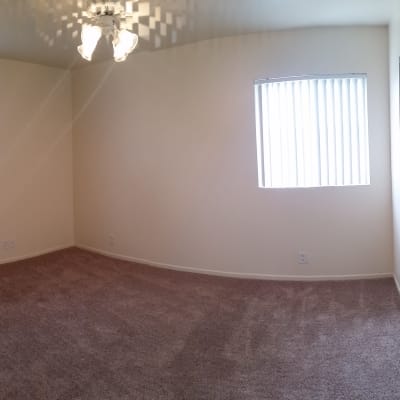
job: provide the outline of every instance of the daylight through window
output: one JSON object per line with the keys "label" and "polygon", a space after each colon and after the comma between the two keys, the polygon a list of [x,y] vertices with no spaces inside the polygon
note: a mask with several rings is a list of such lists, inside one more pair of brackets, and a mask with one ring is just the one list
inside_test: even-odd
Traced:
{"label": "daylight through window", "polygon": [[256,125],[259,187],[266,188],[285,188],[356,185],[370,185],[367,103],[367,76],[363,74],[347,74],[349,75],[306,77],[261,80],[255,82]]}

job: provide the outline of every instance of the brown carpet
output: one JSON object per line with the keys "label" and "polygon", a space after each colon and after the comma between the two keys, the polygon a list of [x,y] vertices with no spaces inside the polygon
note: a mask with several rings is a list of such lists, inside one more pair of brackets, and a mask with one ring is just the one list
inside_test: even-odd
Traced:
{"label": "brown carpet", "polygon": [[311,400],[400,399],[400,305],[394,282],[390,279],[385,280],[326,283],[284,283],[227,279],[160,270],[107,258],[76,249],[71,249],[27,261],[0,266],[0,399],[70,400],[75,399],[111,400],[168,399],[206,400],[281,399]]}

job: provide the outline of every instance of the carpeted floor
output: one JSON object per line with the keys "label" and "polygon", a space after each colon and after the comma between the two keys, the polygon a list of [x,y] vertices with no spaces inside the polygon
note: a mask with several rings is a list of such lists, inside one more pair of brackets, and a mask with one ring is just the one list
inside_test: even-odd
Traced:
{"label": "carpeted floor", "polygon": [[176,399],[239,400],[283,399],[312,400],[400,399],[400,307],[399,298],[393,280],[360,281],[329,283],[284,283],[227,279],[160,270],[107,258],[76,249],[71,249],[27,261],[0,266],[0,399],[15,400],[51,399],[136,400]]}

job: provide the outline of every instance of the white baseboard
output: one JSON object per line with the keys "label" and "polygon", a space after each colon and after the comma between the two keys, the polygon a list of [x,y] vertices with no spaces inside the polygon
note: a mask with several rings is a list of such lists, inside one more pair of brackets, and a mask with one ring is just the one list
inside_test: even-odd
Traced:
{"label": "white baseboard", "polygon": [[393,278],[395,282],[399,295],[400,293],[400,284],[398,279],[395,272],[394,274],[393,272]]}
{"label": "white baseboard", "polygon": [[200,269],[169,264],[152,261],[119,254],[99,249],[84,245],[74,245],[78,248],[116,259],[142,264],[154,267],[178,271],[217,276],[233,278],[266,280],[277,281],[333,281],[350,280],[373,279],[389,278],[394,276],[392,272],[384,273],[360,274],[336,275],[280,275],[253,273],[228,272],[211,269]]}
{"label": "white baseboard", "polygon": [[39,251],[22,255],[10,257],[5,259],[0,259],[0,265],[15,262],[24,260],[36,257],[54,252],[62,250],[73,247],[75,246],[72,242],[71,244],[49,248],[44,249]]}

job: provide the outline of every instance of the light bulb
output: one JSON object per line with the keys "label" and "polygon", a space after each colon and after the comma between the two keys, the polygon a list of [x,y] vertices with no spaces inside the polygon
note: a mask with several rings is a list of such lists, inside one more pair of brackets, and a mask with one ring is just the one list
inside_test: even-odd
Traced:
{"label": "light bulb", "polygon": [[134,50],[138,43],[138,35],[127,30],[122,30],[120,31],[116,30],[114,34],[113,46],[114,48],[114,58],[116,62],[120,62],[125,61],[128,55]]}
{"label": "light bulb", "polygon": [[93,53],[102,34],[102,29],[98,26],[87,24],[83,24],[82,29],[81,37],[82,41],[82,45],[78,46],[78,51],[85,60],[91,61]]}

